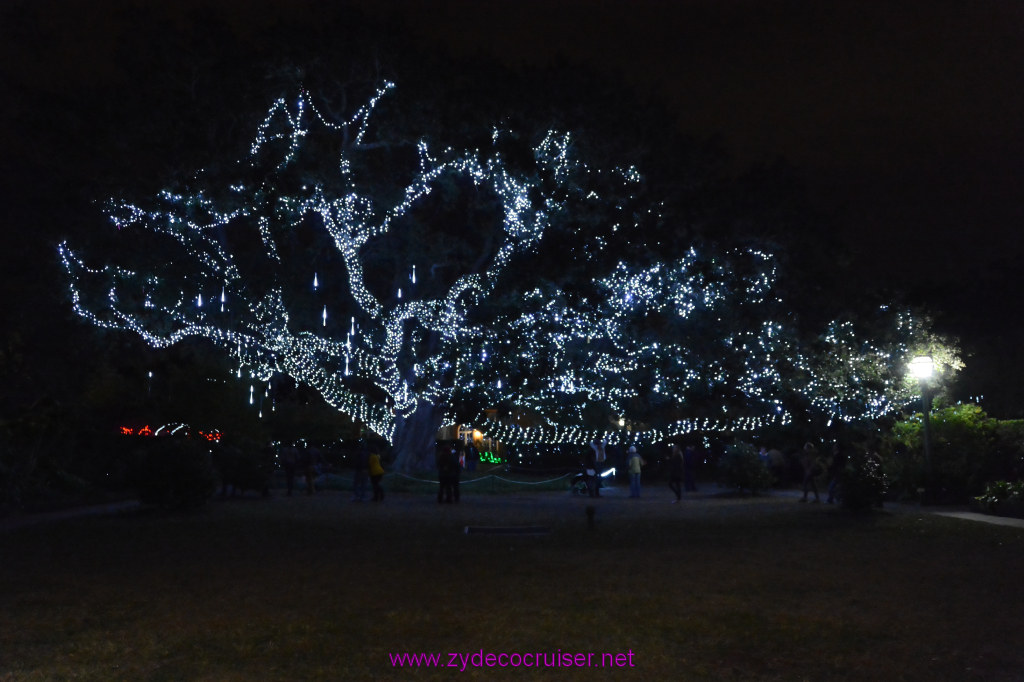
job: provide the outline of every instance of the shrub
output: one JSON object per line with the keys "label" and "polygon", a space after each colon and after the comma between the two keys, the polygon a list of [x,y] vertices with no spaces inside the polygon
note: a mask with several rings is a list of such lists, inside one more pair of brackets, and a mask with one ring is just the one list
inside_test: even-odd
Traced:
{"label": "shrub", "polygon": [[185,438],[165,437],[148,439],[142,447],[135,452],[129,467],[128,479],[142,503],[155,505],[168,509],[192,509],[202,506],[212,495],[216,487],[217,478],[206,443]]}
{"label": "shrub", "polygon": [[991,481],[1006,479],[1019,480],[1024,479],[1024,420],[998,420],[995,425],[996,445],[996,451],[993,464],[995,465],[985,481]]}
{"label": "shrub", "polygon": [[853,453],[840,474],[841,504],[843,508],[853,511],[865,511],[877,506],[881,506],[888,490],[888,481],[879,458],[874,455],[857,451]]}
{"label": "shrub", "polygon": [[1022,468],[1024,448],[1024,427],[1019,422],[999,421],[990,417],[977,405],[961,404],[934,410],[931,416],[931,481],[926,481],[927,476],[923,448],[923,422],[920,414],[904,418],[895,424],[888,442],[885,468],[897,495],[910,498],[918,488],[928,488],[939,502],[964,502],[982,492],[986,483],[993,480],[1016,477]]}
{"label": "shrub", "polygon": [[728,447],[718,463],[718,480],[720,486],[735,489],[742,491],[749,490],[752,494],[756,494],[760,491],[771,487],[773,483],[773,478],[766,462],[762,460],[754,446],[744,443],[740,443]]}
{"label": "shrub", "polygon": [[47,400],[30,413],[9,419],[0,420],[0,513],[29,506],[40,498],[47,496],[53,473],[66,471],[68,464],[68,450],[62,442],[69,437],[65,414],[55,405]]}
{"label": "shrub", "polygon": [[254,491],[266,494],[275,468],[275,453],[269,449],[256,447],[252,444],[241,446],[215,444],[213,451],[214,465],[220,476],[222,488],[221,495],[227,495],[229,491],[233,494],[248,491]]}
{"label": "shrub", "polygon": [[983,494],[974,498],[984,512],[992,514],[996,514],[1006,511],[1007,506],[1019,510],[1024,503],[1024,481],[1011,482],[1005,481],[997,481],[989,484]]}

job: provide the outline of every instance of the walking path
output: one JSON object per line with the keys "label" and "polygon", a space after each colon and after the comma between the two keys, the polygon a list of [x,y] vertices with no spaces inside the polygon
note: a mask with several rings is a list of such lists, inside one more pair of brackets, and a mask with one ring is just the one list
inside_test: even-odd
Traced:
{"label": "walking path", "polygon": [[[73,508],[50,512],[21,514],[0,518],[0,532],[9,531],[74,518],[111,515],[136,511],[143,507],[139,502],[130,500],[105,504]],[[918,505],[888,503],[885,508],[900,513],[926,513],[969,521],[978,522],[1024,529],[1024,519],[996,516],[966,511],[925,508]],[[785,498],[799,499],[801,492],[794,490],[777,490],[760,498],[750,498],[751,503],[762,501],[767,503],[774,499]],[[690,493],[683,502],[688,506],[723,498],[719,492],[713,493]],[[611,486],[603,491],[605,497],[623,497],[617,487]],[[661,503],[666,501],[659,496],[652,495],[650,490],[642,501]],[[503,496],[508,502],[523,496],[513,493]],[[539,501],[533,495],[527,495],[530,499],[529,504],[534,506]],[[553,496],[560,497],[560,493]]]}
{"label": "walking path", "polygon": [[966,520],[982,522],[998,525],[1009,526],[1019,528],[1024,528],[1024,519],[997,516],[971,512],[957,512],[933,511],[932,513],[937,515]]}

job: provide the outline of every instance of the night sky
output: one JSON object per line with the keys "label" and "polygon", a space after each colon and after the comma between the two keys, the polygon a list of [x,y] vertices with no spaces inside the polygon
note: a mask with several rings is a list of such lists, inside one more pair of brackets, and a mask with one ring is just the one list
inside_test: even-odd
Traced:
{"label": "night sky", "polygon": [[[943,328],[960,335],[970,356],[961,393],[995,395],[1007,416],[1024,408],[1019,388],[1011,386],[1024,371],[1024,325],[1020,318],[1022,240],[1017,235],[1024,215],[1024,4],[1014,1],[895,0],[891,2],[752,0],[585,2],[575,0],[411,2],[368,0],[353,3],[374,20],[407,26],[419,50],[461,61],[478,55],[511,66],[541,66],[553,62],[577,64],[667,102],[683,134],[715,140],[729,152],[733,173],[782,160],[796,169],[816,210],[828,218],[820,229],[838,231],[839,243],[864,277],[905,293],[909,300],[930,306]],[[74,192],[74,176],[55,159],[46,189],[40,188],[40,153],[34,140],[47,138],[52,106],[83,109],[82,119],[94,120],[96,104],[89,95],[117,83],[123,57],[116,48],[127,32],[136,31],[130,2],[8,2],[0,19],[0,76],[7,85],[2,107],[4,288],[6,298],[27,289],[63,286],[43,267],[33,281],[14,252],[38,255],[69,229],[103,229],[102,216],[75,208],[79,226],[53,226],[53,216],[25,200]],[[171,3],[156,12],[188,34],[198,6],[225,29],[243,37],[289,13],[300,22],[319,20],[316,2],[249,3],[239,2]],[[69,164],[106,163],[77,150],[73,137],[58,138]],[[196,39],[209,40],[209,27],[195,27]],[[33,166],[31,178],[19,169]]]}
{"label": "night sky", "polygon": [[395,2],[421,30],[424,42],[463,54],[490,53],[511,61],[541,62],[562,55],[664,96],[674,106],[681,130],[700,136],[721,136],[739,167],[782,158],[801,169],[816,202],[838,218],[852,248],[869,250],[880,269],[903,270],[897,277],[919,276],[937,282],[978,270],[997,260],[1016,261],[1022,250],[1015,231],[1024,219],[1024,5],[1011,2],[779,2],[591,2],[509,3],[447,2],[414,13],[405,3]]}

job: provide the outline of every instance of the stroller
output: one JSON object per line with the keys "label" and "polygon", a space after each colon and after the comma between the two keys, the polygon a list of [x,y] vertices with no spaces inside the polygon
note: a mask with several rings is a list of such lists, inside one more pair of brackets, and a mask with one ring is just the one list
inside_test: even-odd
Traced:
{"label": "stroller", "polygon": [[585,496],[588,495],[588,490],[587,477],[584,471],[581,470],[573,475],[570,482],[570,490],[574,496],[579,495]]}
{"label": "stroller", "polygon": [[[585,496],[589,495],[588,480],[585,470],[581,466],[581,470],[572,476],[570,484],[570,489],[573,495]],[[603,476],[598,469],[597,482],[597,491],[604,487]]]}

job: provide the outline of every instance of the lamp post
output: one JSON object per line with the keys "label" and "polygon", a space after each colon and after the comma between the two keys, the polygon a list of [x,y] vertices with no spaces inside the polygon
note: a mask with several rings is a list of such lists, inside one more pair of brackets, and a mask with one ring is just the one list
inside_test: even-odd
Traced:
{"label": "lamp post", "polygon": [[920,356],[914,358],[910,364],[910,373],[920,381],[923,415],[923,440],[926,470],[925,489],[926,495],[932,476],[932,471],[930,445],[930,413],[931,403],[928,382],[934,372],[934,362],[930,356]]}

